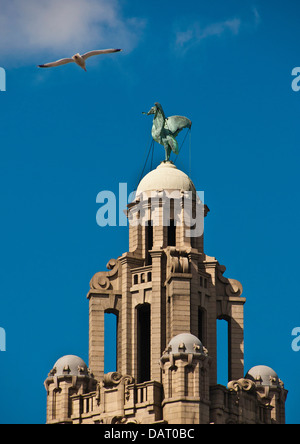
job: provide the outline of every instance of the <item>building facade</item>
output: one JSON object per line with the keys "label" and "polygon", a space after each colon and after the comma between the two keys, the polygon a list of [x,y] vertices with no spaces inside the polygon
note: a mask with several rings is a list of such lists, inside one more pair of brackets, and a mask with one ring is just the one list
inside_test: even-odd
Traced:
{"label": "building facade", "polygon": [[[287,392],[277,374],[267,366],[254,367],[244,375],[244,299],[242,285],[236,280],[225,277],[226,267],[204,252],[204,218],[210,210],[200,201],[191,179],[171,162],[162,162],[159,166],[144,177],[138,187],[135,200],[128,206],[129,232],[129,251],[108,262],[107,271],[97,273],[90,282],[89,301],[89,367],[77,356],[66,356],[57,361],[45,382],[47,393],[47,423],[98,424],[210,424],[285,424],[285,404]],[[104,313],[113,313],[117,318],[117,372],[104,374]],[[228,387],[217,384],[217,319],[225,319],[228,323]]]}

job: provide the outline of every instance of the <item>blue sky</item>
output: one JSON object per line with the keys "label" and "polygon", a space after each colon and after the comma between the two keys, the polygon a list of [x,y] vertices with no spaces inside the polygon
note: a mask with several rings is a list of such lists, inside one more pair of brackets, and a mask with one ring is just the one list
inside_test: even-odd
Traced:
{"label": "blue sky", "polygon": [[[88,302],[86,298],[92,274],[104,270],[108,261],[128,250],[128,228],[100,228],[96,223],[96,195],[103,190],[118,192],[118,182],[128,182],[128,192],[133,190],[141,174],[150,140],[151,119],[141,115],[159,100],[168,115],[177,114],[185,115],[193,121],[192,138],[192,177],[197,189],[205,191],[205,200],[211,211],[205,222],[205,251],[227,267],[226,276],[242,282],[247,300],[245,308],[245,371],[257,364],[265,364],[275,369],[289,391],[287,406],[287,423],[300,423],[300,415],[297,408],[300,396],[299,375],[300,354],[291,351],[292,330],[300,325],[298,285],[299,269],[299,143],[300,93],[292,91],[292,69],[300,65],[299,40],[299,7],[298,2],[277,0],[219,0],[203,1],[73,0],[41,2],[37,0],[0,0],[0,67],[6,68],[7,92],[0,92],[0,136],[1,146],[0,179],[1,215],[0,296],[0,326],[6,330],[8,351],[0,353],[0,423],[45,423],[46,395],[43,382],[56,360],[66,354],[77,354],[88,362]],[[89,59],[86,73],[74,64],[50,70],[39,70],[36,65],[90,50],[110,47],[123,48],[123,53]],[[176,165],[188,173],[188,149],[185,144]],[[162,147],[155,145],[154,165],[164,158]]]}

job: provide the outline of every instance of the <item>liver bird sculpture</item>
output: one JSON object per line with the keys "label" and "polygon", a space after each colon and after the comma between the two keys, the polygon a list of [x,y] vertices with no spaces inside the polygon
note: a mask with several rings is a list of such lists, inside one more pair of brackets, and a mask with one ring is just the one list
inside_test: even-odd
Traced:
{"label": "liver bird sculpture", "polygon": [[152,136],[155,141],[160,144],[164,146],[166,154],[166,161],[169,161],[172,150],[177,156],[179,153],[179,148],[178,143],[176,139],[177,135],[185,128],[191,128],[192,122],[188,118],[181,116],[177,116],[177,115],[166,118],[162,107],[160,103],[155,103],[148,113],[143,113],[149,115],[154,115],[152,130]]}

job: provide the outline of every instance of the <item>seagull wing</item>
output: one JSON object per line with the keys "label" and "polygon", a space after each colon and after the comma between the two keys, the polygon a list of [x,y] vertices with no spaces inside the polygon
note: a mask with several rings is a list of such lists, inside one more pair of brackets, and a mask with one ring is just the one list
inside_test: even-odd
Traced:
{"label": "seagull wing", "polygon": [[41,65],[38,65],[38,67],[43,68],[48,68],[55,67],[63,65],[70,63],[72,63],[75,61],[71,58],[67,58],[59,60],[58,61]]}
{"label": "seagull wing", "polygon": [[82,58],[85,60],[89,58],[90,57],[98,55],[107,54],[118,52],[122,51],[122,49],[106,49],[104,50],[96,50],[88,52],[82,55]]}

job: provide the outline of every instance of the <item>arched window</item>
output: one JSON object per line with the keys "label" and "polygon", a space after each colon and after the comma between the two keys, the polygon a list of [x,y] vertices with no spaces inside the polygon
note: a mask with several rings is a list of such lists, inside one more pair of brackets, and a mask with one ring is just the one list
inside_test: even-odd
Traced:
{"label": "arched window", "polygon": [[108,373],[117,371],[117,337],[118,317],[117,313],[110,310],[107,310],[104,315],[104,373]]}
{"label": "arched window", "polygon": [[206,339],[207,341],[206,334],[206,313],[204,309],[200,307],[198,307],[198,338],[202,343],[205,347],[206,345]]}
{"label": "arched window", "polygon": [[137,363],[138,383],[150,381],[151,377],[151,358],[150,360],[151,352],[151,308],[150,304],[139,305],[136,309],[137,313]]}
{"label": "arched window", "polygon": [[231,348],[230,343],[230,321],[226,319],[222,318],[217,320],[217,380],[218,384],[227,386],[227,384],[231,379],[231,359],[230,352]]}
{"label": "arched window", "polygon": [[146,265],[152,265],[152,258],[150,253],[148,252],[151,251],[153,248],[153,227],[151,219],[146,226],[146,249],[147,247],[146,256]]}
{"label": "arched window", "polygon": [[176,225],[174,220],[170,220],[170,224],[168,227],[168,246],[176,246]]}

